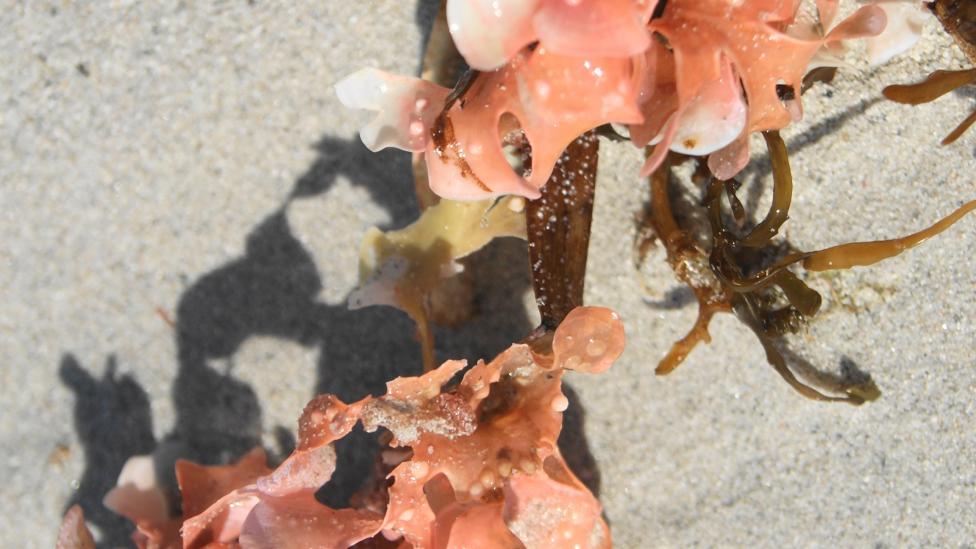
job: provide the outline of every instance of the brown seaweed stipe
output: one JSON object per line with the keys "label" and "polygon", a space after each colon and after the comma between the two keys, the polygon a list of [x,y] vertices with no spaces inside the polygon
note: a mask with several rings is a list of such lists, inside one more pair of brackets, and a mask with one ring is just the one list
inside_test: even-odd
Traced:
{"label": "brown seaweed stipe", "polygon": [[[888,86],[883,91],[885,97],[895,102],[916,105],[929,102],[962,86],[976,82],[976,69],[953,71],[938,70],[929,75],[924,81],[914,84]],[[943,27],[969,59],[971,63],[976,64],[976,3],[971,0],[934,0],[929,7]],[[941,141],[941,145],[948,145],[954,142],[966,132],[976,121],[976,110],[967,116],[964,120]]]}
{"label": "brown seaweed stipe", "polygon": [[[914,84],[889,86],[882,91],[889,100],[912,105],[916,105],[929,102],[962,86],[976,82],[976,68],[967,70],[951,71],[938,70],[928,76],[924,81]],[[972,63],[976,64],[976,4],[971,0],[936,0],[928,5],[946,31],[956,42]],[[976,110],[967,116],[960,124],[941,141],[941,145],[949,145],[963,135],[976,121]]]}
{"label": "brown seaweed stipe", "polygon": [[699,304],[698,316],[694,325],[687,335],[673,345],[656,369],[657,375],[664,375],[675,369],[700,342],[711,342],[708,326],[715,313],[732,311],[731,301],[732,291],[721,284],[709,268],[707,255],[693,243],[688,234],[680,229],[672,213],[668,190],[673,155],[669,155],[662,164],[650,177],[651,189],[651,201],[647,222],[664,245],[667,255],[667,261],[677,277],[692,290]]}
{"label": "brown seaweed stipe", "polygon": [[[679,366],[699,342],[710,342],[708,326],[715,313],[731,312],[754,332],[765,350],[767,361],[788,384],[805,397],[821,401],[845,402],[856,405],[875,399],[881,394],[871,380],[846,381],[832,376],[819,376],[818,386],[834,395],[824,393],[800,381],[777,346],[776,338],[799,331],[818,311],[822,303],[821,295],[807,285],[787,268],[798,263],[808,270],[817,271],[866,266],[899,254],[944,231],[976,208],[976,201],[969,202],[928,228],[902,238],[845,244],[813,252],[793,252],[769,266],[759,267],[762,253],[788,217],[793,185],[786,146],[778,132],[763,132],[771,161],[774,184],[772,204],[765,218],[746,237],[739,238],[726,227],[722,217],[721,200],[723,194],[728,197],[734,217],[742,218],[742,205],[735,196],[736,182],[708,179],[704,202],[711,231],[711,251],[706,253],[679,226],[672,213],[668,191],[673,160],[680,157],[673,154],[650,176],[651,204],[644,222],[651,227],[666,249],[668,262],[678,279],[691,288],[699,304],[698,318],[689,333],[674,344],[656,368],[657,375],[667,374]],[[784,298],[787,304],[779,306]]]}
{"label": "brown seaweed stipe", "polygon": [[953,71],[937,70],[932,73],[924,80],[915,84],[895,85],[887,86],[882,93],[889,100],[908,105],[917,105],[930,102],[950,92],[976,80],[976,69],[966,69]]}
{"label": "brown seaweed stipe", "polygon": [[[976,82],[976,69],[951,71],[939,70],[932,73],[924,80],[915,84],[895,85],[886,87],[882,92],[885,97],[892,101],[913,106],[930,102],[960,87]],[[976,110],[965,119],[941,141],[941,145],[948,145],[956,141],[976,120]]]}
{"label": "brown seaweed stipe", "polygon": [[971,61],[976,64],[976,4],[970,0],[936,0],[929,6],[948,34],[954,38],[959,46]]}
{"label": "brown seaweed stipe", "polygon": [[590,131],[582,135],[571,143],[560,158],[546,184],[541,190],[541,197],[526,204],[526,225],[534,291],[541,318],[541,328],[545,331],[553,331],[571,310],[583,304],[583,289],[594,200],[599,147],[599,141],[594,132]]}
{"label": "brown seaweed stipe", "polygon": [[[742,245],[752,247],[760,247],[766,244],[777,234],[780,227],[786,222],[791,204],[793,188],[792,175],[785,144],[778,132],[762,132],[771,155],[770,156],[774,180],[773,199],[768,215],[748,235],[741,240]],[[728,194],[734,197],[734,192]]]}
{"label": "brown seaweed stipe", "polygon": [[902,238],[869,242],[861,242],[844,244],[818,251],[803,254],[803,268],[812,271],[847,269],[857,266],[867,266],[888,258],[896,256],[903,252],[916,246],[946,230],[969,213],[976,209],[976,199],[966,203],[950,214],[927,228]]}

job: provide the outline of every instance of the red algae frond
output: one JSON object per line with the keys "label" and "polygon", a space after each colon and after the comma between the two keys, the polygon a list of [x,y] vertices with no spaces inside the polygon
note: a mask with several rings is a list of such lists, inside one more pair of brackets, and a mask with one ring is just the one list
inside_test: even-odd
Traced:
{"label": "red algae frond", "polygon": [[[557,441],[568,401],[560,389],[564,369],[597,372],[607,369],[623,350],[624,334],[618,316],[608,309],[581,307],[571,312],[555,333],[553,348],[545,352],[517,343],[489,363],[481,361],[466,371],[459,384],[451,387],[450,380],[466,366],[463,361],[449,361],[422,376],[391,380],[386,395],[346,404],[330,394],[313,398],[299,420],[299,439],[296,451],[274,470],[266,468],[264,452],[258,448],[231,466],[202,466],[182,461],[176,466],[184,508],[180,541],[185,549],[208,547],[213,543],[258,547],[345,547],[371,538],[401,539],[414,547],[446,547],[471,542],[474,531],[479,547],[610,547],[610,537],[598,502],[571,472],[559,452]],[[389,430],[389,447],[409,449],[394,461],[388,482],[375,485],[384,494],[366,500],[388,502],[384,513],[368,508],[333,509],[315,500],[314,493],[332,478],[337,458],[332,443],[346,436],[358,421],[369,431]],[[139,509],[122,509],[140,525]],[[588,364],[575,359],[577,352],[587,356]]]}
{"label": "red algae frond", "polygon": [[92,535],[85,524],[83,511],[80,505],[74,504],[67,512],[64,517],[61,525],[56,543],[56,549],[95,549],[96,545]]}
{"label": "red algae frond", "polygon": [[600,373],[608,369],[623,351],[625,340],[624,330],[618,314],[609,309],[595,307],[577,308],[570,313],[556,331],[553,338],[554,361],[557,367],[591,373]]}
{"label": "red algae frond", "polygon": [[[581,134],[608,123],[629,125],[634,145],[660,144],[640,173],[648,176],[668,150],[699,156],[717,154],[714,166],[724,176],[730,177],[744,167],[750,133],[784,128],[803,114],[797,96],[805,74],[817,58],[816,66],[840,65],[839,60],[816,55],[824,49],[837,51],[846,40],[876,37],[885,29],[886,11],[875,5],[866,5],[822,36],[810,30],[818,25],[798,21],[799,1],[670,0],[664,3],[615,0],[568,2],[556,0],[485,2],[478,0],[453,0],[447,3],[447,20],[459,50],[473,69],[457,86],[435,117],[426,98],[448,93],[446,89],[419,80],[414,84],[375,71],[355,74],[336,85],[341,99],[349,106],[380,111],[381,115],[362,131],[369,144],[378,144],[377,135],[389,135],[384,144],[416,151],[424,143],[430,188],[440,197],[470,200],[513,194],[536,200],[564,149]],[[531,151],[531,168],[513,169],[502,148],[512,132],[518,133]],[[821,21],[832,22],[836,4],[820,3]],[[358,100],[350,90],[374,90],[377,82],[384,93],[363,93],[371,101]],[[791,90],[792,98],[784,99],[782,90]]]}

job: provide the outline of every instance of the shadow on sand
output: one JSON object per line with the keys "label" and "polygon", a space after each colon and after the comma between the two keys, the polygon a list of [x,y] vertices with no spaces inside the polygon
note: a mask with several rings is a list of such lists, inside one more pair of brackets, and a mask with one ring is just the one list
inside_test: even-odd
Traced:
{"label": "shadow on sand", "polygon": [[[128,456],[155,452],[159,477],[172,482],[172,464],[179,457],[210,464],[230,462],[261,442],[263,432],[269,429],[279,443],[274,457],[280,459],[295,446],[291,427],[263,425],[261,405],[252,387],[234,376],[233,356],[249,337],[270,336],[319,350],[315,393],[332,393],[347,401],[385,393],[385,383],[398,375],[418,375],[422,367],[412,322],[401,312],[383,306],[350,311],[344,304],[330,305],[317,300],[325,284],[311,256],[290,231],[287,216],[288,204],[327,193],[340,175],[368,191],[372,200],[390,214],[390,227],[403,227],[417,215],[407,154],[393,152],[371,153],[356,138],[342,139],[328,137],[317,143],[318,159],[296,182],[288,200],[258,223],[246,238],[245,254],[201,276],[180,296],[174,325],[178,354],[178,370],[172,390],[177,422],[165,439],[157,443],[152,436],[152,420],[147,394],[131,376],[117,376],[113,358],[100,380],[93,377],[69,354],[61,364],[61,379],[75,394],[75,424],[86,455],[86,468],[78,493],[68,504],[81,503],[90,522],[102,531],[104,547],[125,544],[132,526],[100,504]],[[471,257],[468,267],[475,276],[475,318],[456,329],[437,329],[437,358],[490,358],[534,329],[520,299],[531,286],[525,242],[503,238]],[[337,473],[320,495],[327,504],[342,506],[370,473],[377,445],[376,436],[358,430],[338,443]],[[583,434],[583,413],[571,388],[565,389],[572,402],[560,443],[569,463],[595,492],[599,487],[599,474]]]}
{"label": "shadow on sand", "polygon": [[[312,257],[289,229],[287,214],[290,203],[326,194],[340,176],[368,192],[371,201],[388,213],[391,223],[381,229],[404,227],[418,215],[408,154],[396,151],[370,152],[355,135],[348,139],[326,137],[316,144],[317,159],[294,184],[287,201],[260,221],[246,237],[245,254],[199,277],[179,298],[174,326],[178,352],[177,374],[171,391],[176,413],[175,425],[163,441],[154,440],[148,394],[130,375],[117,376],[115,361],[111,356],[100,380],[91,374],[68,352],[59,367],[62,381],[75,395],[75,427],[84,450],[86,466],[78,491],[65,507],[80,502],[88,520],[102,532],[100,547],[126,546],[133,526],[102,506],[102,498],[115,483],[124,462],[133,455],[154,453],[158,477],[174,486],[173,462],[180,457],[207,464],[228,463],[260,443],[265,430],[273,435],[278,447],[270,452],[271,460],[280,460],[294,448],[293,426],[264,425],[261,405],[253,388],[233,375],[234,354],[249,337],[270,336],[319,350],[314,393],[334,393],[346,402],[384,393],[386,382],[400,375],[418,375],[423,368],[412,322],[401,312],[383,306],[350,311],[343,305],[328,305],[317,299],[325,285]],[[534,329],[520,298],[532,288],[525,242],[516,239],[500,239],[467,260],[468,269],[475,273],[475,318],[456,329],[436,329],[437,358],[489,359]],[[377,446],[375,436],[358,429],[337,444],[338,458],[336,474],[319,496],[329,505],[342,506],[370,473]],[[596,494],[601,479],[583,432],[584,413],[574,391],[563,384],[570,402],[559,443],[567,462]],[[440,0],[419,0],[415,18],[426,43]]]}

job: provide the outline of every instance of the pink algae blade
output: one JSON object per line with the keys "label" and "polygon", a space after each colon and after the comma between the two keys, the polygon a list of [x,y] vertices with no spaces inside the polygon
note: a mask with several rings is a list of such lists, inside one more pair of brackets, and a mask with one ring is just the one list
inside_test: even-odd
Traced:
{"label": "pink algae blade", "polygon": [[654,2],[647,3],[625,0],[447,0],[447,16],[452,37],[459,51],[474,70],[489,71],[501,67],[526,46],[537,41],[554,53],[582,57],[590,56],[627,57],[645,51],[651,38],[644,25],[652,10]]}
{"label": "pink algae blade", "polygon": [[[574,57],[557,54],[540,46],[533,50],[524,50],[505,66],[491,73],[482,73],[462,97],[443,113],[434,126],[434,137],[427,146],[426,155],[432,191],[445,198],[463,200],[481,199],[513,193],[534,200],[551,174],[556,161],[570,143],[585,131],[609,122],[628,124],[639,123],[643,118],[636,105],[644,58]],[[513,170],[503,150],[502,140],[520,129],[531,148],[531,169]]]}
{"label": "pink algae blade", "polygon": [[623,351],[626,342],[626,338],[623,325],[616,313],[609,309],[598,307],[582,307],[573,310],[556,330],[553,342],[555,363],[558,367],[590,373],[599,373],[608,369]]}
{"label": "pink algae blade", "polygon": [[[624,348],[623,326],[615,313],[605,308],[583,307],[572,310],[555,334],[552,354],[517,343],[488,363],[479,360],[454,386],[450,383],[465,366],[464,361],[449,361],[422,376],[397,378],[388,384],[388,394],[348,404],[331,395],[319,395],[307,405],[300,420],[297,449],[274,470],[267,467],[264,451],[257,448],[229,466],[205,466],[178,461],[177,475],[183,498],[184,519],[153,516],[154,522],[130,512],[139,527],[138,545],[143,548],[252,548],[347,547],[366,540],[400,540],[413,547],[448,547],[509,548],[514,546],[608,548],[609,531],[600,514],[600,504],[570,470],[556,446],[568,401],[560,389],[564,366],[591,373],[605,370]],[[383,427],[392,433],[389,451],[404,447],[410,451],[390,454],[389,480],[369,485],[379,492],[359,498],[366,506],[335,510],[315,500],[315,492],[331,479],[337,462],[333,442],[347,435],[357,422],[370,431]],[[80,512],[67,516],[62,536],[87,549],[79,525]],[[591,364],[575,363],[567,353],[579,352],[578,342],[586,342]],[[183,526],[168,539],[163,536],[169,525]]]}
{"label": "pink algae blade", "polygon": [[67,512],[63,518],[56,543],[56,549],[95,549],[95,543],[91,533],[88,529],[85,523],[83,511],[79,504],[74,504]]}

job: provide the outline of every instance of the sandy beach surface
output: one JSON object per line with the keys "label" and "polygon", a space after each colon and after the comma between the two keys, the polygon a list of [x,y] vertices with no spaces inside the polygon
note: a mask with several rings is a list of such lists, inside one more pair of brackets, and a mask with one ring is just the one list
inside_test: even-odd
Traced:
{"label": "sandy beach surface", "polygon": [[[356,284],[359,241],[369,226],[403,227],[418,215],[406,152],[369,153],[355,134],[365,115],[342,109],[332,89],[336,81],[363,66],[416,75],[435,2],[251,2],[14,2],[0,13],[0,264],[1,448],[0,547],[52,547],[64,509],[80,501],[103,547],[127,546],[130,526],[99,503],[128,456],[152,452],[216,463],[229,461],[259,443],[279,457],[293,446],[296,420],[307,399],[322,391],[348,400],[382,392],[386,380],[421,371],[411,321],[393,308],[347,310],[344,299]],[[636,177],[643,156],[629,144],[603,144],[586,290],[587,303],[613,307],[625,319],[630,343],[619,363],[601,376],[570,375],[565,449],[582,477],[598,492],[618,547],[972,547],[976,542],[976,285],[976,219],[967,219],[919,248],[872,267],[808,277],[825,298],[824,313],[807,331],[790,339],[790,349],[824,373],[870,374],[884,395],[862,407],[811,402],[794,393],[765,362],[762,349],[749,330],[727,314],[714,321],[712,344],[698,349],[669,377],[654,377],[654,365],[695,320],[695,303],[671,275],[658,248],[639,269],[633,263],[634,220],[647,199],[646,183]],[[937,144],[974,107],[971,88],[916,108],[885,102],[879,92],[887,84],[917,80],[935,68],[965,68],[968,62],[931,21],[921,46],[880,69],[857,62],[804,97],[805,120],[783,131],[792,155],[796,194],[783,237],[800,249],[904,235],[928,225],[975,196],[974,132],[947,148]],[[489,358],[530,331],[535,322],[524,242],[505,239],[476,255],[478,315],[469,325],[437,333],[439,358]],[[338,479],[329,497],[341,502],[369,470],[368,436],[341,443]],[[769,202],[769,177],[759,153],[740,193],[750,210],[762,213]]]}

